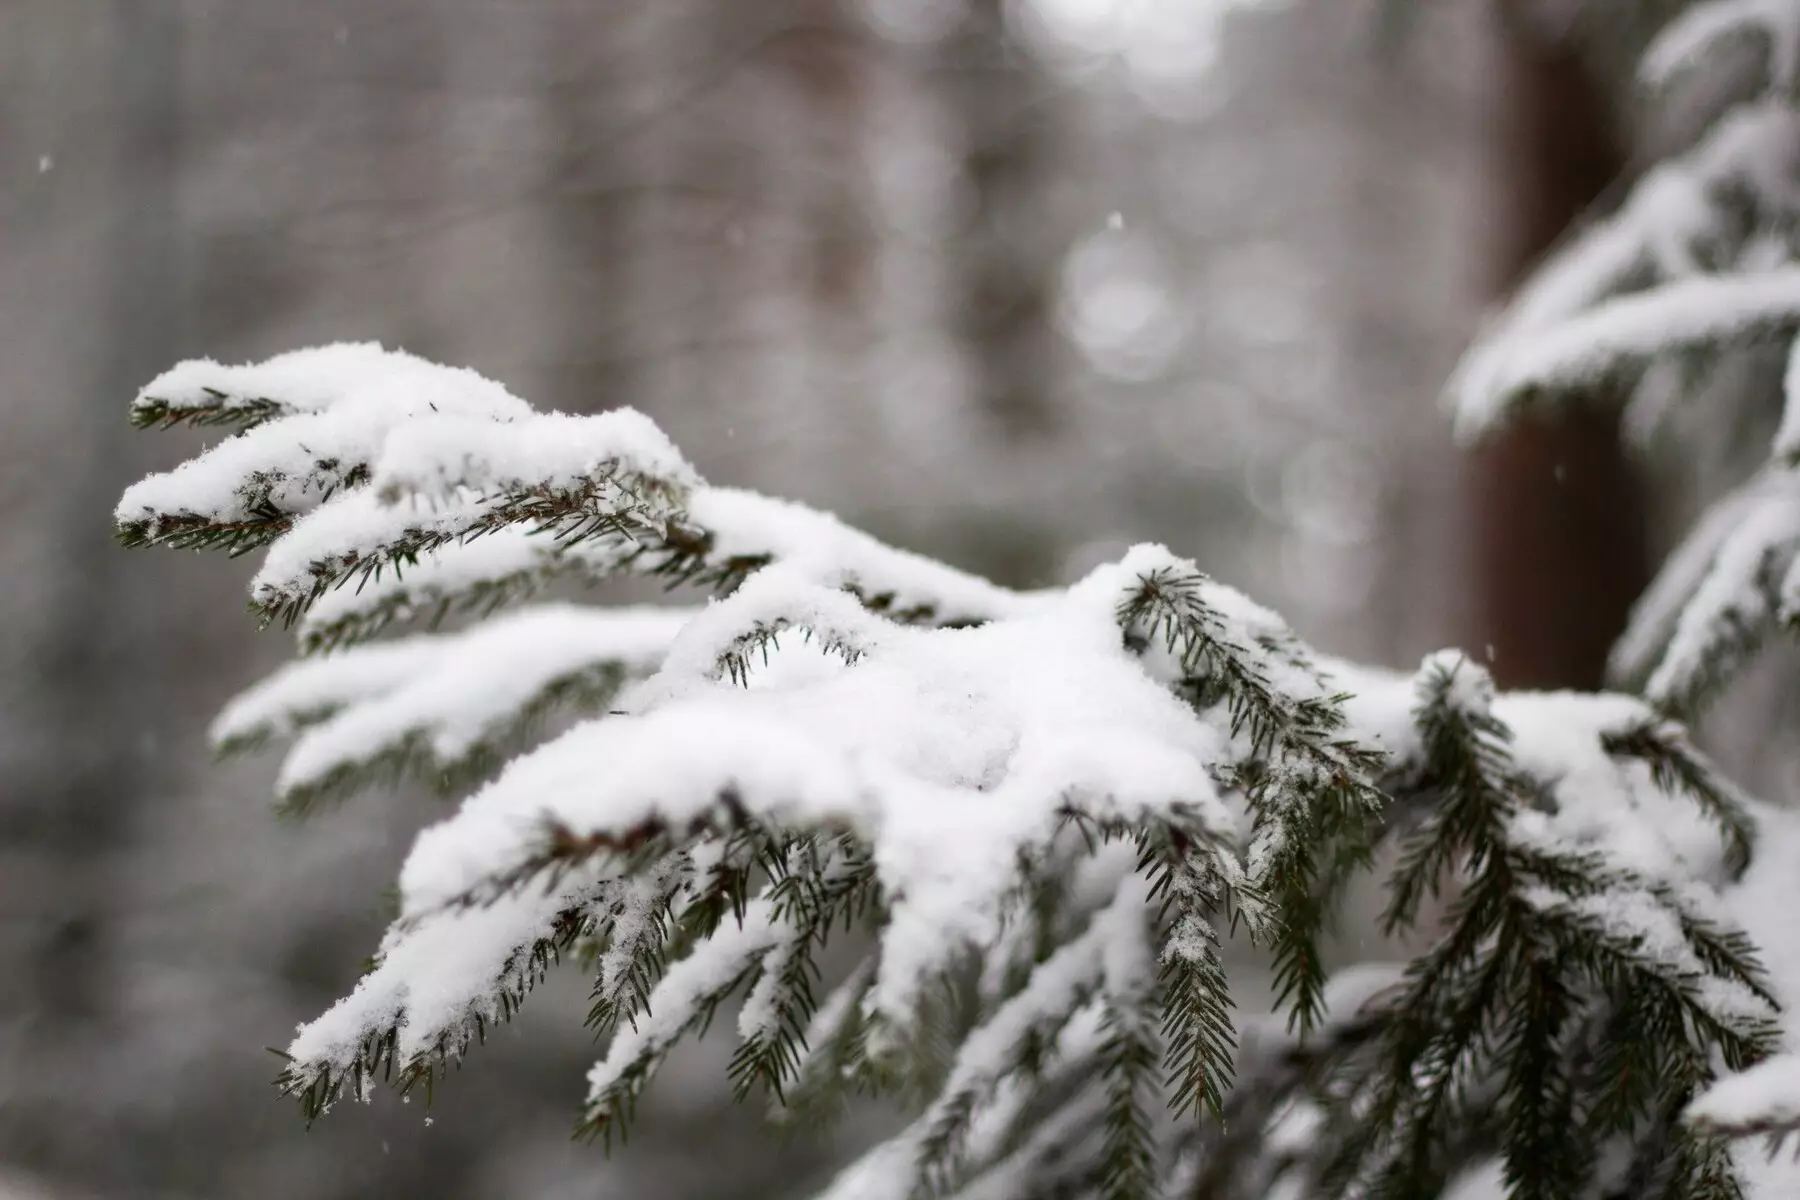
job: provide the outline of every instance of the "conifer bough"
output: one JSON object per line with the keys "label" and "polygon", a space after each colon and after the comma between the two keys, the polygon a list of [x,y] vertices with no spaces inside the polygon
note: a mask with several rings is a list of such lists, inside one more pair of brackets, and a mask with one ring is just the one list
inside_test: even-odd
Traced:
{"label": "conifer bough", "polygon": [[[384,1085],[429,1089],[566,958],[592,977],[591,1023],[610,1040],[590,1079],[580,1128],[611,1144],[674,1045],[719,1024],[735,1035],[730,1085],[782,1116],[834,1113],[857,1092],[901,1097],[911,1122],[842,1171],[827,1196],[1239,1196],[1285,1181],[1301,1195],[1428,1197],[1490,1160],[1519,1200],[1605,1194],[1640,1176],[1679,1198],[1740,1194],[1727,1142],[1684,1113],[1718,1074],[1762,1062],[1774,1047],[1775,998],[1718,892],[1748,864],[1755,837],[1748,805],[1660,712],[1627,696],[1495,695],[1481,667],[1448,652],[1407,678],[1322,658],[1273,615],[1160,546],[1141,546],[1070,587],[1022,594],[882,543],[806,508],[707,484],[640,414],[540,415],[494,383],[372,346],[334,346],[237,367],[187,362],[149,385],[133,410],[143,425],[202,424],[235,431],[200,457],[128,490],[116,515],[129,544],[268,549],[251,591],[258,616],[298,627],[304,658],[229,705],[214,731],[226,751],[292,741],[278,788],[300,810],[402,777],[471,790],[454,813],[421,833],[400,875],[400,911],[355,992],[299,1031],[279,1081],[311,1118]],[[1344,887],[1389,862],[1387,923],[1429,947],[1373,990],[1326,969],[1326,933]],[[548,581],[645,574],[712,595],[704,607],[617,609],[527,601]],[[1237,1021],[1222,943],[1236,933],[1267,949],[1276,980],[1277,1012]],[[378,633],[468,615],[458,632]],[[539,722],[556,710],[582,718],[548,741]]]}
{"label": "conifer bough", "polygon": [[[1273,615],[1162,547],[1142,546],[1070,587],[1023,594],[881,543],[821,512],[706,482],[641,414],[542,415],[492,381],[369,345],[326,347],[241,366],[186,362],[148,385],[131,410],[140,427],[201,426],[230,435],[202,456],[129,489],[116,512],[124,543],[267,553],[251,585],[252,612],[296,631],[301,659],[229,705],[213,731],[221,751],[291,742],[277,788],[295,812],[408,778],[467,795],[453,814],[420,834],[400,877],[400,912],[355,992],[299,1031],[279,1081],[312,1120],[343,1099],[432,1086],[566,958],[592,979],[590,1022],[608,1043],[590,1078],[580,1129],[611,1144],[674,1045],[717,1026],[734,1039],[729,1084],[782,1119],[830,1117],[858,1093],[898,1097],[911,1118],[825,1189],[839,1200],[1076,1197],[1203,1200],[1782,1200],[1800,1194],[1800,1168],[1759,1152],[1800,1129],[1800,1061],[1780,1036],[1778,1002],[1800,995],[1800,951],[1786,923],[1800,821],[1742,795],[1692,746],[1678,720],[1704,713],[1778,628],[1800,626],[1800,172],[1800,2],[1709,0],[1632,14],[1661,28],[1643,55],[1645,95],[1700,135],[1647,170],[1620,204],[1564,242],[1483,332],[1448,388],[1457,429],[1467,438],[1595,390],[1630,398],[1624,428],[1640,443],[1712,406],[1763,402],[1719,365],[1773,347],[1788,353],[1766,464],[1705,514],[1639,603],[1611,661],[1619,695],[1503,694],[1460,653],[1434,654],[1410,677],[1321,657]],[[1381,924],[1411,956],[1385,965],[1329,957],[1345,890],[1368,876],[1386,890]],[[690,593],[690,606],[612,610],[533,597],[623,575],[651,576]],[[1268,957],[1274,1010],[1234,1006],[1244,938]]]}

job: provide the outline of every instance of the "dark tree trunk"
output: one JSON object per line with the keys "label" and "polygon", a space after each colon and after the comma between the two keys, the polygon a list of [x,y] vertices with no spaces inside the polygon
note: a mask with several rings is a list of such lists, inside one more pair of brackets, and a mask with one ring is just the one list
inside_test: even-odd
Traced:
{"label": "dark tree trunk", "polygon": [[[1474,453],[1467,473],[1473,527],[1471,576],[1477,653],[1486,650],[1498,680],[1507,686],[1592,688],[1601,684],[1608,649],[1650,573],[1642,482],[1617,437],[1618,409],[1613,397],[1590,395],[1555,418],[1525,422]],[[1512,289],[1625,168],[1626,160],[1599,92],[1573,45],[1548,41],[1530,28],[1508,0],[1500,0],[1498,97],[1493,216],[1493,290],[1497,297]]]}

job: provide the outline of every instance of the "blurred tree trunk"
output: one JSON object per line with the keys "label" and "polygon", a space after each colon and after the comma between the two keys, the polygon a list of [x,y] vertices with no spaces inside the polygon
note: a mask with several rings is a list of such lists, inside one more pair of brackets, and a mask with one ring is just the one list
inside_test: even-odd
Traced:
{"label": "blurred tree trunk", "polygon": [[1058,428],[1054,389],[1058,345],[1051,319],[1059,254],[1047,253],[1039,230],[1055,154],[1054,118],[1039,68],[1008,38],[1003,0],[972,0],[962,28],[947,47],[954,108],[967,139],[963,170],[974,200],[973,224],[967,235],[961,317],[962,335],[974,362],[976,398],[998,433],[1006,437],[1050,437]]}
{"label": "blurred tree trunk", "polygon": [[[3,988],[17,1056],[7,1064],[0,1156],[53,1176],[99,1179],[128,1168],[131,1149],[115,1143],[95,1157],[97,1067],[117,1041],[105,1031],[120,1013],[116,935],[122,913],[118,853],[132,838],[131,799],[156,791],[155,749],[130,732],[143,727],[170,653],[143,609],[120,599],[130,588],[123,574],[134,567],[112,542],[109,519],[120,480],[133,470],[126,401],[169,358],[179,329],[174,177],[179,135],[180,12],[173,6],[115,0],[111,4],[51,8],[46,2],[24,16],[43,37],[34,49],[88,92],[78,117],[42,133],[74,144],[64,165],[47,155],[39,165],[44,196],[57,195],[89,224],[83,277],[55,282],[34,301],[60,310],[90,350],[50,384],[67,390],[45,446],[58,467],[41,498],[40,559],[52,576],[42,622],[11,632],[24,640],[23,673],[34,695],[19,770],[8,772],[4,827],[19,871],[5,882],[9,935],[23,932],[18,976]],[[73,189],[50,175],[57,166],[72,174]]]}
{"label": "blurred tree trunk", "polygon": [[[1474,453],[1467,475],[1473,527],[1471,589],[1475,611],[1474,651],[1485,649],[1499,681],[1507,686],[1592,687],[1601,684],[1608,650],[1649,573],[1643,486],[1617,437],[1618,407],[1605,397],[1590,397],[1550,421],[1528,420]],[[1598,87],[1571,41],[1552,38],[1531,24],[1523,3],[1497,0],[1497,122],[1492,216],[1493,294],[1504,297],[1624,169],[1627,161]]]}
{"label": "blurred tree trunk", "polygon": [[621,98],[636,79],[616,80],[597,67],[613,54],[604,25],[597,25],[588,5],[553,2],[535,4],[529,12],[541,26],[539,51],[549,70],[542,97],[552,162],[563,163],[542,203],[545,234],[553,251],[539,269],[547,303],[537,321],[550,377],[535,388],[545,406],[581,413],[640,403],[643,345],[640,259],[655,230],[641,227],[644,181],[633,174],[634,140],[614,132],[626,123]]}
{"label": "blurred tree trunk", "polygon": [[[786,279],[804,316],[804,342],[811,365],[803,384],[813,395],[859,397],[874,365],[880,231],[875,226],[869,180],[873,55],[877,52],[855,16],[836,0],[791,0],[793,25],[770,48],[787,103],[773,110],[778,122],[763,133],[797,169],[791,177],[766,180],[763,187],[798,233]],[[859,446],[875,442],[879,436],[867,404],[853,401],[840,417]]]}

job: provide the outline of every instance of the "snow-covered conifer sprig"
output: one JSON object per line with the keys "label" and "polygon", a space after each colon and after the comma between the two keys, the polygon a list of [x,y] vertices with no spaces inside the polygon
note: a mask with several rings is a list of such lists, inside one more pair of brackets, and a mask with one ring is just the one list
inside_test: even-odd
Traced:
{"label": "snow-covered conifer sprig", "polygon": [[[1800,548],[1800,471],[1777,467],[1774,486],[1756,489],[1754,503],[1737,510],[1733,527],[1723,534],[1703,574],[1695,580],[1669,624],[1658,661],[1643,683],[1643,694],[1669,712],[1686,717],[1697,715],[1724,690],[1782,622],[1788,610],[1788,579]],[[1648,639],[1628,631],[1640,644]]]}
{"label": "snow-covered conifer sprig", "polygon": [[1664,87],[1682,71],[1698,65],[1717,44],[1730,38],[1749,37],[1762,41],[1766,49],[1765,83],[1768,87],[1792,89],[1800,80],[1800,18],[1788,0],[1703,0],[1678,13],[1658,34],[1643,56],[1640,73],[1646,83]]}
{"label": "snow-covered conifer sprig", "polygon": [[285,410],[279,402],[266,397],[233,395],[213,387],[202,385],[199,399],[173,400],[145,393],[135,400],[130,411],[130,420],[139,429],[170,428],[185,425],[201,428],[218,427],[245,429],[284,414]]}
{"label": "snow-covered conifer sprig", "polygon": [[1787,253],[1772,263],[1748,239],[1757,231],[1786,227],[1800,212],[1800,186],[1791,174],[1792,146],[1800,127],[1800,114],[1786,98],[1773,97],[1739,107],[1712,126],[1692,150],[1658,164],[1638,180],[1617,212],[1591,221],[1538,268],[1466,352],[1445,393],[1463,439],[1477,439],[1538,404],[1575,399],[1608,378],[1632,379],[1635,369],[1654,359],[1672,361],[1695,347],[1710,348],[1793,328],[1796,295]]}
{"label": "snow-covered conifer sprig", "polygon": [[485,614],[528,598],[556,578],[595,582],[622,575],[637,575],[724,595],[769,565],[789,565],[816,582],[846,591],[871,610],[904,624],[953,626],[975,624],[1027,607],[1035,601],[979,578],[882,543],[822,512],[737,489],[702,487],[693,492],[684,511],[654,531],[638,530],[632,536],[571,542],[531,534],[515,526],[427,553],[401,575],[390,572],[316,597],[296,623],[303,652],[311,653],[369,639],[398,622],[421,620],[433,624],[452,614]]}
{"label": "snow-covered conifer sprig", "polygon": [[1679,714],[1696,714],[1722,691],[1779,625],[1795,626],[1795,613],[1800,611],[1800,588],[1790,582],[1795,551],[1800,548],[1800,475],[1789,467],[1768,468],[1711,505],[1636,603],[1609,659],[1608,671],[1615,684],[1637,690],[1666,710]]}
{"label": "snow-covered conifer sprig", "polygon": [[[239,554],[281,538],[301,515],[369,482],[375,457],[388,433],[409,422],[451,412],[487,427],[530,415],[529,407],[497,385],[467,372],[455,371],[373,346],[336,346],[284,355],[260,364],[226,367],[205,360],[181,364],[151,383],[145,394],[158,396],[158,424],[179,410],[195,418],[250,411],[262,417],[176,470],[148,477],[126,491],[115,513],[124,544],[224,549]],[[238,397],[255,397],[253,404],[233,403]]]}
{"label": "snow-covered conifer sprig", "polygon": [[1467,362],[1459,382],[1465,436],[1474,436],[1494,421],[1492,414],[1562,395],[1577,395],[1607,382],[1633,379],[1632,374],[1654,359],[1727,344],[1779,339],[1784,345],[1800,323],[1800,266],[1761,271],[1684,278],[1601,302],[1550,327],[1489,348]]}
{"label": "snow-covered conifer sprig", "polygon": [[422,635],[295,662],[233,700],[214,723],[211,737],[221,755],[262,749],[274,741],[294,739],[277,780],[277,798],[287,810],[304,812],[318,803],[410,777],[446,793],[472,786],[529,743],[532,733],[551,712],[602,712],[625,684],[653,674],[678,631],[693,617],[693,610],[669,608],[597,609],[552,603],[519,611],[457,634]]}
{"label": "snow-covered conifer sprig", "polygon": [[[630,901],[618,907],[601,956],[589,1024],[614,1036],[607,1058],[593,1070],[581,1132],[607,1142],[624,1136],[639,1097],[676,1041],[689,1033],[705,1033],[719,1004],[741,989],[745,992],[737,1023],[738,1045],[727,1072],[739,1100],[760,1087],[781,1107],[802,1066],[821,979],[816,957],[831,932],[865,926],[880,916],[879,892],[867,847],[845,833],[784,835],[751,824],[714,843],[703,870],[691,861],[683,875],[661,871],[623,884]],[[737,964],[730,970],[717,967],[720,954]]]}
{"label": "snow-covered conifer sprig", "polygon": [[387,500],[366,486],[328,498],[321,506],[282,526],[251,586],[251,606],[264,620],[293,625],[318,598],[335,589],[380,579],[384,573],[401,574],[425,554],[451,547],[460,548],[486,535],[520,524],[565,544],[600,538],[613,542],[653,535],[674,511],[675,501],[665,481],[620,469],[609,463],[573,486],[534,485],[490,494],[459,493],[446,501],[407,493]]}
{"label": "snow-covered conifer sprig", "polygon": [[1795,446],[1800,446],[1800,375],[1792,337],[1800,310],[1800,276],[1792,233],[1800,222],[1800,110],[1792,91],[1800,24],[1788,0],[1714,0],[1688,7],[1665,25],[1642,59],[1643,77],[1658,85],[1747,41],[1767,46],[1768,70],[1749,93],[1712,98],[1727,104],[1692,148],[1655,165],[1637,181],[1619,210],[1587,224],[1534,273],[1463,358],[1447,392],[1462,437],[1479,438],[1535,405],[1560,403],[1602,390],[1630,402],[1623,428],[1639,440],[1701,388],[1712,365],[1749,340],[1771,340],[1789,347],[1784,414],[1764,470],[1708,512],[1639,602],[1609,664],[1613,685],[1640,690],[1666,712],[1691,719],[1720,694],[1774,630],[1800,608],[1790,583],[1800,539]]}
{"label": "snow-covered conifer sprig", "polygon": [[590,884],[559,897],[517,894],[486,906],[443,912],[434,919],[395,926],[355,992],[307,1027],[282,1056],[286,1064],[275,1083],[283,1093],[296,1098],[309,1124],[345,1097],[367,1101],[376,1082],[387,1083],[404,1095],[420,1089],[429,1101],[437,1083],[489,1030],[514,1018],[533,989],[582,942],[605,932],[607,890]]}
{"label": "snow-covered conifer sprig", "polygon": [[116,512],[121,538],[128,544],[225,549],[236,554],[268,545],[268,558],[252,583],[252,608],[266,621],[300,622],[303,648],[320,651],[372,636],[394,621],[493,609],[528,597],[553,578],[642,574],[725,593],[770,564],[784,564],[901,622],[961,626],[1017,610],[1030,599],[935,562],[884,545],[825,514],[732,489],[707,488],[655,425],[629,409],[582,417],[536,413],[495,383],[373,346],[335,346],[232,368],[205,361],[182,364],[151,385],[157,402],[133,408],[152,423],[217,421],[245,425],[240,433],[173,471],[150,477],[127,491]]}
{"label": "snow-covered conifer sprig", "polygon": [[1347,735],[1340,695],[1329,692],[1301,644],[1271,614],[1255,609],[1246,621],[1236,609],[1248,603],[1193,572],[1190,565],[1156,566],[1121,601],[1118,616],[1127,633],[1160,645],[1173,661],[1176,687],[1204,711],[1220,711],[1237,746],[1223,776],[1247,798],[1254,816],[1250,861],[1250,880],[1282,916],[1273,931],[1278,996],[1302,1031],[1320,1020],[1325,973],[1317,946],[1334,892],[1365,860],[1386,800],[1374,782],[1385,756]]}
{"label": "snow-covered conifer sprig", "polygon": [[1303,1037],[1271,1015],[1247,1021],[1237,1061],[1238,1084],[1230,1092],[1220,1121],[1185,1124],[1178,1132],[1167,1161],[1172,1183],[1161,1193],[1210,1200],[1260,1200],[1284,1182],[1306,1181],[1299,1195],[1315,1195],[1322,1148],[1336,1144],[1358,1120],[1351,1082],[1367,1069],[1372,1047],[1386,1026],[1380,1002],[1402,979],[1400,966],[1362,965],[1335,974],[1329,984],[1325,1020]]}
{"label": "snow-covered conifer sprig", "polygon": [[538,414],[491,381],[371,347],[333,347],[234,369],[198,362],[176,368],[170,376],[245,375],[259,382],[258,396],[274,397],[278,412],[168,473],[152,476],[128,489],[116,510],[120,537],[128,545],[220,547],[237,554],[267,544],[271,553],[252,585],[253,606],[267,619],[296,620],[319,595],[350,580],[371,580],[442,548],[519,524],[574,542],[655,529],[677,511],[698,478],[655,426],[629,409],[587,417]]}
{"label": "snow-covered conifer sprig", "polygon": [[[1622,1138],[1637,1165],[1648,1155],[1674,1174],[1668,1195],[1713,1198],[1730,1165],[1715,1148],[1676,1125],[1682,1104],[1713,1077],[1714,1054],[1735,1071],[1772,1050],[1774,1003],[1746,939],[1715,923],[1711,896],[1698,883],[1679,889],[1646,876],[1603,844],[1570,844],[1534,807],[1545,784],[1522,773],[1509,749],[1511,733],[1487,708],[1471,705],[1457,677],[1480,668],[1454,656],[1429,662],[1420,678],[1417,720],[1427,764],[1418,784],[1436,795],[1429,818],[1406,838],[1391,885],[1390,927],[1411,926],[1425,897],[1455,880],[1443,938],[1408,966],[1402,989],[1383,1004],[1376,1057],[1357,1081],[1358,1117],[1330,1153],[1325,1178],[1380,1195],[1428,1195],[1445,1183],[1444,1130],[1485,1123],[1500,1146],[1510,1197],[1546,1199],[1581,1194],[1597,1165],[1583,1148]],[[1686,774],[1700,764],[1669,761],[1682,752],[1640,725],[1610,737],[1610,751],[1651,762],[1657,785],[1687,791]],[[1580,1045],[1611,1069],[1580,1073],[1569,1053]],[[1626,1003],[1636,1022],[1629,1028],[1604,1019]]]}
{"label": "snow-covered conifer sprig", "polygon": [[[1128,870],[1119,878],[1113,896],[1078,935],[1062,945],[1034,969],[1030,983],[990,1011],[962,1041],[947,1079],[922,1112],[904,1131],[840,1174],[839,1185],[825,1194],[879,1200],[905,1200],[923,1190],[930,1194],[946,1191],[978,1165],[964,1155],[980,1115],[999,1093],[1005,1081],[1025,1072],[1102,989],[1109,951],[1130,952],[1148,911],[1144,878]],[[1133,1157],[1138,1148],[1129,1141],[1120,1144],[1122,1152]],[[1134,1064],[1126,1073],[1134,1079],[1138,1073]],[[844,1184],[866,1180],[852,1190]]]}
{"label": "snow-covered conifer sprig", "polygon": [[389,351],[376,343],[342,343],[285,352],[257,364],[224,365],[210,359],[188,360],[162,373],[143,388],[131,405],[131,421],[140,428],[185,424],[246,428],[276,417],[327,411],[353,396],[374,397],[378,403],[394,396],[426,391],[439,411],[522,410],[522,403],[506,395],[505,389],[471,371],[443,367],[402,352]]}
{"label": "snow-covered conifer sprig", "polygon": [[777,1106],[785,1106],[787,1087],[797,1078],[818,1004],[815,990],[821,978],[816,956],[838,923],[847,931],[868,921],[880,901],[875,869],[866,847],[850,836],[799,838],[774,867],[769,892],[773,918],[782,935],[761,966],[761,972],[738,1016],[739,1045],[728,1068],[736,1096],[740,1101],[758,1086],[769,1094]]}
{"label": "snow-covered conifer sprig", "polygon": [[1601,746],[1607,754],[1622,760],[1637,760],[1649,769],[1654,786],[1670,796],[1684,796],[1717,826],[1724,848],[1723,864],[1730,879],[1739,878],[1750,864],[1757,835],[1749,798],[1692,744],[1685,728],[1673,722],[1646,719],[1603,731],[1600,736]]}
{"label": "snow-covered conifer sprig", "polygon": [[1766,1138],[1770,1152],[1779,1152],[1800,1130],[1800,1057],[1791,1051],[1774,1055],[1742,1072],[1722,1078],[1689,1106],[1684,1115],[1685,1120],[1701,1132],[1732,1138]]}
{"label": "snow-covered conifer sprig", "polygon": [[452,617],[483,618],[532,598],[554,581],[568,579],[592,584],[619,574],[620,549],[601,540],[567,544],[514,525],[473,540],[427,552],[402,574],[391,571],[318,596],[294,624],[300,654],[309,655],[338,651],[370,640],[393,628],[414,625],[433,630]]}

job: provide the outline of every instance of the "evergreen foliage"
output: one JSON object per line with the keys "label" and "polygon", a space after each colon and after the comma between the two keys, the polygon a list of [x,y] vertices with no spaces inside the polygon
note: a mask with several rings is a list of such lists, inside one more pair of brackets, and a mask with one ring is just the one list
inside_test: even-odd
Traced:
{"label": "evergreen foliage", "polygon": [[[1788,368],[1785,409],[1765,470],[1702,524],[1644,600],[1614,659],[1620,686],[1645,695],[1496,694],[1483,669],[1450,651],[1401,676],[1322,658],[1273,615],[1161,547],[1142,546],[1070,587],[1023,594],[881,543],[821,512],[705,482],[640,414],[545,415],[477,376],[364,344],[298,352],[259,364],[184,363],[150,384],[131,409],[140,427],[200,426],[229,434],[202,456],[129,489],[115,514],[125,544],[268,552],[250,587],[253,613],[295,629],[302,659],[232,703],[213,731],[226,753],[291,740],[278,791],[293,811],[406,777],[470,795],[420,836],[400,878],[400,911],[356,991],[298,1033],[279,1081],[310,1120],[382,1083],[427,1091],[565,959],[592,977],[589,1023],[604,1040],[578,1128],[612,1146],[674,1046],[716,1027],[734,1037],[729,1086],[788,1123],[831,1118],[859,1094],[894,1099],[910,1120],[832,1181],[827,1197],[1428,1198],[1486,1176],[1509,1199],[1746,1196],[1739,1136],[1800,1130],[1800,1071],[1778,1045],[1779,998],[1721,896],[1753,863],[1757,810],[1692,747],[1682,729],[1778,624],[1800,622],[1800,369]],[[1767,78],[1550,261],[1474,348],[1451,388],[1460,428],[1471,436],[1605,379],[1634,393],[1633,429],[1649,429],[1738,343],[1790,336],[1800,307],[1791,243],[1800,191],[1770,156],[1800,133],[1791,100],[1800,8],[1761,0],[1711,0],[1675,18],[1648,52],[1646,76],[1663,88],[1740,32],[1767,42]],[[1395,968],[1331,969],[1331,927],[1346,888],[1374,872],[1388,895],[1382,931],[1413,952]],[[552,581],[590,583],[633,574],[710,598],[704,607],[619,610],[531,601]],[[1239,1013],[1226,951],[1239,938],[1268,956],[1274,1011]],[[561,711],[579,720],[545,741],[544,719]]]}
{"label": "evergreen foliage", "polygon": [[[1470,353],[1450,392],[1461,431],[1476,437],[1528,408],[1578,400],[1603,379],[1630,399],[1623,427],[1633,442],[1692,437],[1699,420],[1750,429],[1773,427],[1760,469],[1708,508],[1639,602],[1610,662],[1615,684],[1641,692],[1662,712],[1690,720],[1706,715],[1776,631],[1800,629],[1800,348],[1794,337],[1800,293],[1795,236],[1800,220],[1795,150],[1799,145],[1800,7],[1782,0],[1706,0],[1679,7],[1650,41],[1640,64],[1649,117],[1703,131],[1693,144],[1649,169],[1615,212],[1578,231],[1537,273]],[[1800,1129],[1800,1061],[1785,1053],[1712,1089],[1687,1115],[1698,1127],[1721,1134],[1782,1136]],[[1773,388],[1724,368],[1774,359],[1786,368],[1768,372]],[[1666,783],[1680,783],[1684,770],[1637,738]],[[1680,1169],[1698,1172],[1705,1166],[1684,1159]]]}
{"label": "evergreen foliage", "polygon": [[[719,596],[704,610],[525,606],[454,633],[423,634],[311,655],[233,703],[214,732],[226,750],[294,737],[280,789],[293,809],[411,769],[429,779],[487,780],[456,814],[423,834],[401,878],[401,911],[359,989],[294,1040],[281,1081],[311,1119],[382,1080],[428,1091],[493,1025],[512,1017],[548,970],[573,954],[594,976],[590,1022],[611,1044],[592,1074],[581,1129],[611,1145],[673,1046],[736,1013],[731,1087],[791,1113],[832,1114],[855,1092],[897,1096],[919,1115],[836,1181],[833,1195],[1159,1195],[1212,1178],[1214,1154],[1245,1169],[1208,1187],[1289,1178],[1336,1194],[1431,1195],[1476,1152],[1499,1151],[1515,1196],[1567,1195],[1598,1181],[1595,1145],[1618,1143],[1623,1168],[1671,1178],[1671,1196],[1728,1195],[1735,1179],[1719,1145],[1677,1121],[1718,1058],[1740,1068],[1768,1052],[1773,999],[1710,889],[1746,863],[1753,835],[1743,803],[1672,726],[1625,697],[1491,697],[1482,671],[1456,655],[1434,657],[1414,682],[1320,659],[1275,617],[1158,547],[1141,547],[1068,590],[1018,594],[878,543],[810,511],[704,485],[641,418],[536,416],[495,391],[492,416],[441,424],[426,401],[359,453],[368,479],[314,491],[277,534],[262,574],[307,581],[264,618],[297,617],[356,586],[343,562],[394,562],[387,506],[410,512],[421,478],[457,481],[427,494],[449,535],[411,550],[417,569],[466,587],[498,564],[489,540],[521,524],[535,562],[604,545],[607,569],[703,582]],[[1388,841],[1400,845],[1388,925],[1423,930],[1428,898],[1446,894],[1446,925],[1390,991],[1340,1013],[1323,951],[1335,897]],[[1222,941],[1235,929],[1268,947],[1287,1048],[1271,1083],[1255,1043],[1240,1050]],[[308,479],[309,416],[368,430],[356,377],[300,413],[265,418],[257,453]],[[242,493],[212,466],[247,461],[229,441],[121,503],[128,540],[160,536],[144,494]],[[577,494],[570,477],[594,470],[609,480],[578,532],[541,510],[488,503],[489,480],[509,495]],[[1319,1124],[1309,1147],[1270,1163],[1269,1125],[1306,1108]],[[566,734],[531,749],[531,718],[571,698],[593,715]],[[307,375],[304,355],[259,368],[181,367],[180,374]],[[409,359],[403,368],[431,394],[434,375]],[[190,545],[197,526],[182,521],[168,540]]]}
{"label": "evergreen foliage", "polygon": [[[1791,338],[1800,320],[1800,268],[1794,266],[1800,203],[1794,168],[1800,133],[1793,63],[1800,40],[1800,12],[1783,0],[1709,0],[1686,7],[1664,26],[1645,51],[1641,73],[1652,119],[1664,108],[1705,131],[1692,146],[1656,164],[1637,181],[1617,211],[1583,227],[1542,266],[1469,352],[1449,391],[1460,434],[1475,439],[1528,410],[1578,400],[1603,383],[1632,397],[1624,426],[1636,442],[1683,433],[1684,406],[1723,403],[1746,395],[1720,368],[1753,352],[1783,351],[1788,364],[1766,465],[1702,520],[1639,603],[1611,661],[1616,682],[1646,695],[1671,713],[1693,718],[1721,693],[1771,632],[1800,615],[1800,574],[1793,569],[1800,538],[1800,498],[1793,469],[1800,460],[1800,375]],[[1767,49],[1758,71],[1744,78],[1708,69],[1744,42]],[[1685,92],[1702,91],[1698,114]]]}

